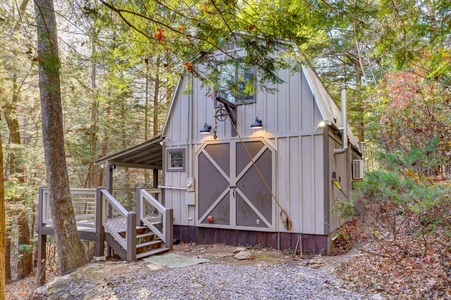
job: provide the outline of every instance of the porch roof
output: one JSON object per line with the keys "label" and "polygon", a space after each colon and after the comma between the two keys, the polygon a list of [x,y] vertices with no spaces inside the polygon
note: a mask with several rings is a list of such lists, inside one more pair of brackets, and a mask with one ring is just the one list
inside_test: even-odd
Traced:
{"label": "porch roof", "polygon": [[132,168],[149,169],[162,169],[163,154],[162,149],[162,145],[159,143],[163,141],[162,135],[158,135],[147,141],[118,152],[106,156],[98,159],[94,162],[97,164],[105,164],[105,163],[110,165],[114,164],[117,166]]}

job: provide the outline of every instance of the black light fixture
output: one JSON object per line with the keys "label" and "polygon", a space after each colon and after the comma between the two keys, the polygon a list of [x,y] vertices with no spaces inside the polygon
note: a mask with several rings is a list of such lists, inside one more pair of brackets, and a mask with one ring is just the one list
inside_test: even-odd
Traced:
{"label": "black light fixture", "polygon": [[112,170],[116,169],[116,166],[117,165],[113,164],[109,166],[110,171],[114,171]]}
{"label": "black light fixture", "polygon": [[200,130],[200,134],[206,135],[211,133],[212,126],[207,124],[208,123],[205,123],[203,128],[201,129]]}
{"label": "black light fixture", "polygon": [[262,120],[261,120],[257,117],[256,117],[254,122],[251,125],[251,129],[259,129],[263,128]]}

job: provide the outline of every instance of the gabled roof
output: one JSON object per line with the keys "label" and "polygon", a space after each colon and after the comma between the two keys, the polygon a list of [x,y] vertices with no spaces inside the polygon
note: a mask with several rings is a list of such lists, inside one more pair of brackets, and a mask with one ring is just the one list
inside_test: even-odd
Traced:
{"label": "gabled roof", "polygon": [[[162,135],[158,135],[147,141],[129,148],[96,160],[95,164],[102,164],[106,163],[110,165],[113,164],[124,167],[148,169],[162,169],[163,154],[160,142],[164,141]],[[306,78],[320,112],[323,119],[331,122],[337,128],[342,127],[342,120],[341,111],[334,101],[325,87],[319,77],[313,69],[309,67],[303,66],[302,70]],[[164,133],[171,117],[171,114],[175,99],[180,91],[181,83],[184,80],[183,75],[179,80],[173,94],[170,107],[165,120],[162,133]],[[351,145],[356,149],[360,148],[357,140],[351,131],[348,123],[348,134]]]}
{"label": "gabled roof", "polygon": [[[308,67],[303,67],[303,71],[307,79],[307,81],[314,96],[317,105],[319,109],[323,119],[329,121],[337,127],[343,127],[341,111],[333,100],[329,93],[316,73],[312,68]],[[357,140],[353,134],[350,128],[349,124],[347,124],[348,130],[348,134],[350,142],[355,148],[359,149],[359,145]]]}
{"label": "gabled roof", "polygon": [[100,158],[95,161],[96,164],[105,164],[105,163],[110,165],[114,164],[117,166],[133,168],[150,169],[162,169],[163,154],[162,149],[162,145],[159,143],[163,141],[162,135],[158,135],[147,141],[110,155]]}

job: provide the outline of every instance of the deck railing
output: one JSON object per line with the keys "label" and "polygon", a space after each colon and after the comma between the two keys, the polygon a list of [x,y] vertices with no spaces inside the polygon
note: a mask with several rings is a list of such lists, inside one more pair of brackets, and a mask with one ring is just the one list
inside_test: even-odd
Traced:
{"label": "deck railing", "polygon": [[[74,211],[77,227],[82,227],[88,229],[95,230],[96,213],[96,203],[95,199],[96,195],[96,189],[74,188],[70,189],[72,204]],[[50,211],[49,194],[49,189],[46,187],[40,187],[39,211],[41,223],[40,226],[52,226],[52,220]]]}
{"label": "deck railing", "polygon": [[164,207],[155,196],[159,197],[161,192],[160,190],[156,189],[147,191],[138,187],[136,190],[137,215],[139,220],[148,227],[164,242],[166,247],[172,250],[173,244],[173,210],[169,208]]}
{"label": "deck railing", "polygon": [[[112,194],[115,199],[124,206],[127,210],[132,211],[136,211],[136,188],[120,188],[118,189],[114,189],[111,194]],[[146,189],[151,195],[161,203],[161,190],[159,189]]]}
{"label": "deck railing", "polygon": [[122,247],[127,252],[127,261],[132,261],[136,260],[136,213],[128,211],[104,188],[99,188],[100,201],[102,206],[102,224],[106,233],[109,233]]}
{"label": "deck railing", "polygon": [[[117,195],[125,192],[130,195],[135,195],[137,213],[128,210],[111,194],[104,188],[101,187],[96,189],[91,189],[75,188],[70,190],[78,230],[82,233],[90,232],[95,235],[96,240],[104,240],[104,232],[109,233],[121,246],[127,252],[127,260],[132,261],[136,260],[136,224],[140,221],[151,229],[165,244],[167,248],[172,249],[173,214],[172,209],[165,208],[161,203],[161,190],[157,189],[121,189],[113,190],[113,194]],[[49,191],[47,187],[41,187],[39,191],[39,227],[52,230],[52,219],[50,211],[49,195]],[[103,253],[103,243],[97,243],[96,248],[96,253]],[[49,231],[42,231],[42,234],[54,234]],[[142,218],[137,218],[138,214]]]}

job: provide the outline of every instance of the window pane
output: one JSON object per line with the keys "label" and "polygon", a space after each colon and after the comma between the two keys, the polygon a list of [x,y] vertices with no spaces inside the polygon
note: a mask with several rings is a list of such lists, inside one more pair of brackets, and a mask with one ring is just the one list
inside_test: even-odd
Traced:
{"label": "window pane", "polygon": [[183,152],[171,152],[170,155],[170,167],[173,168],[183,168]]}
{"label": "window pane", "polygon": [[254,74],[253,69],[245,66],[243,63],[239,63],[237,67],[237,76],[236,80],[238,87],[238,99],[241,100],[246,100],[253,99],[254,95],[254,93],[253,88],[247,85],[251,84],[252,78]]}
{"label": "window pane", "polygon": [[220,96],[231,102],[235,102],[235,98],[233,93],[232,91],[235,84],[235,69],[233,65],[232,64],[228,64],[226,65],[222,65],[220,68],[220,75],[218,85],[218,96]]}
{"label": "window pane", "polygon": [[254,97],[254,90],[251,82],[254,75],[253,68],[246,67],[244,63],[240,62],[232,62],[220,66],[220,74],[218,82],[218,95],[233,103],[239,103],[239,102],[252,100]]}

